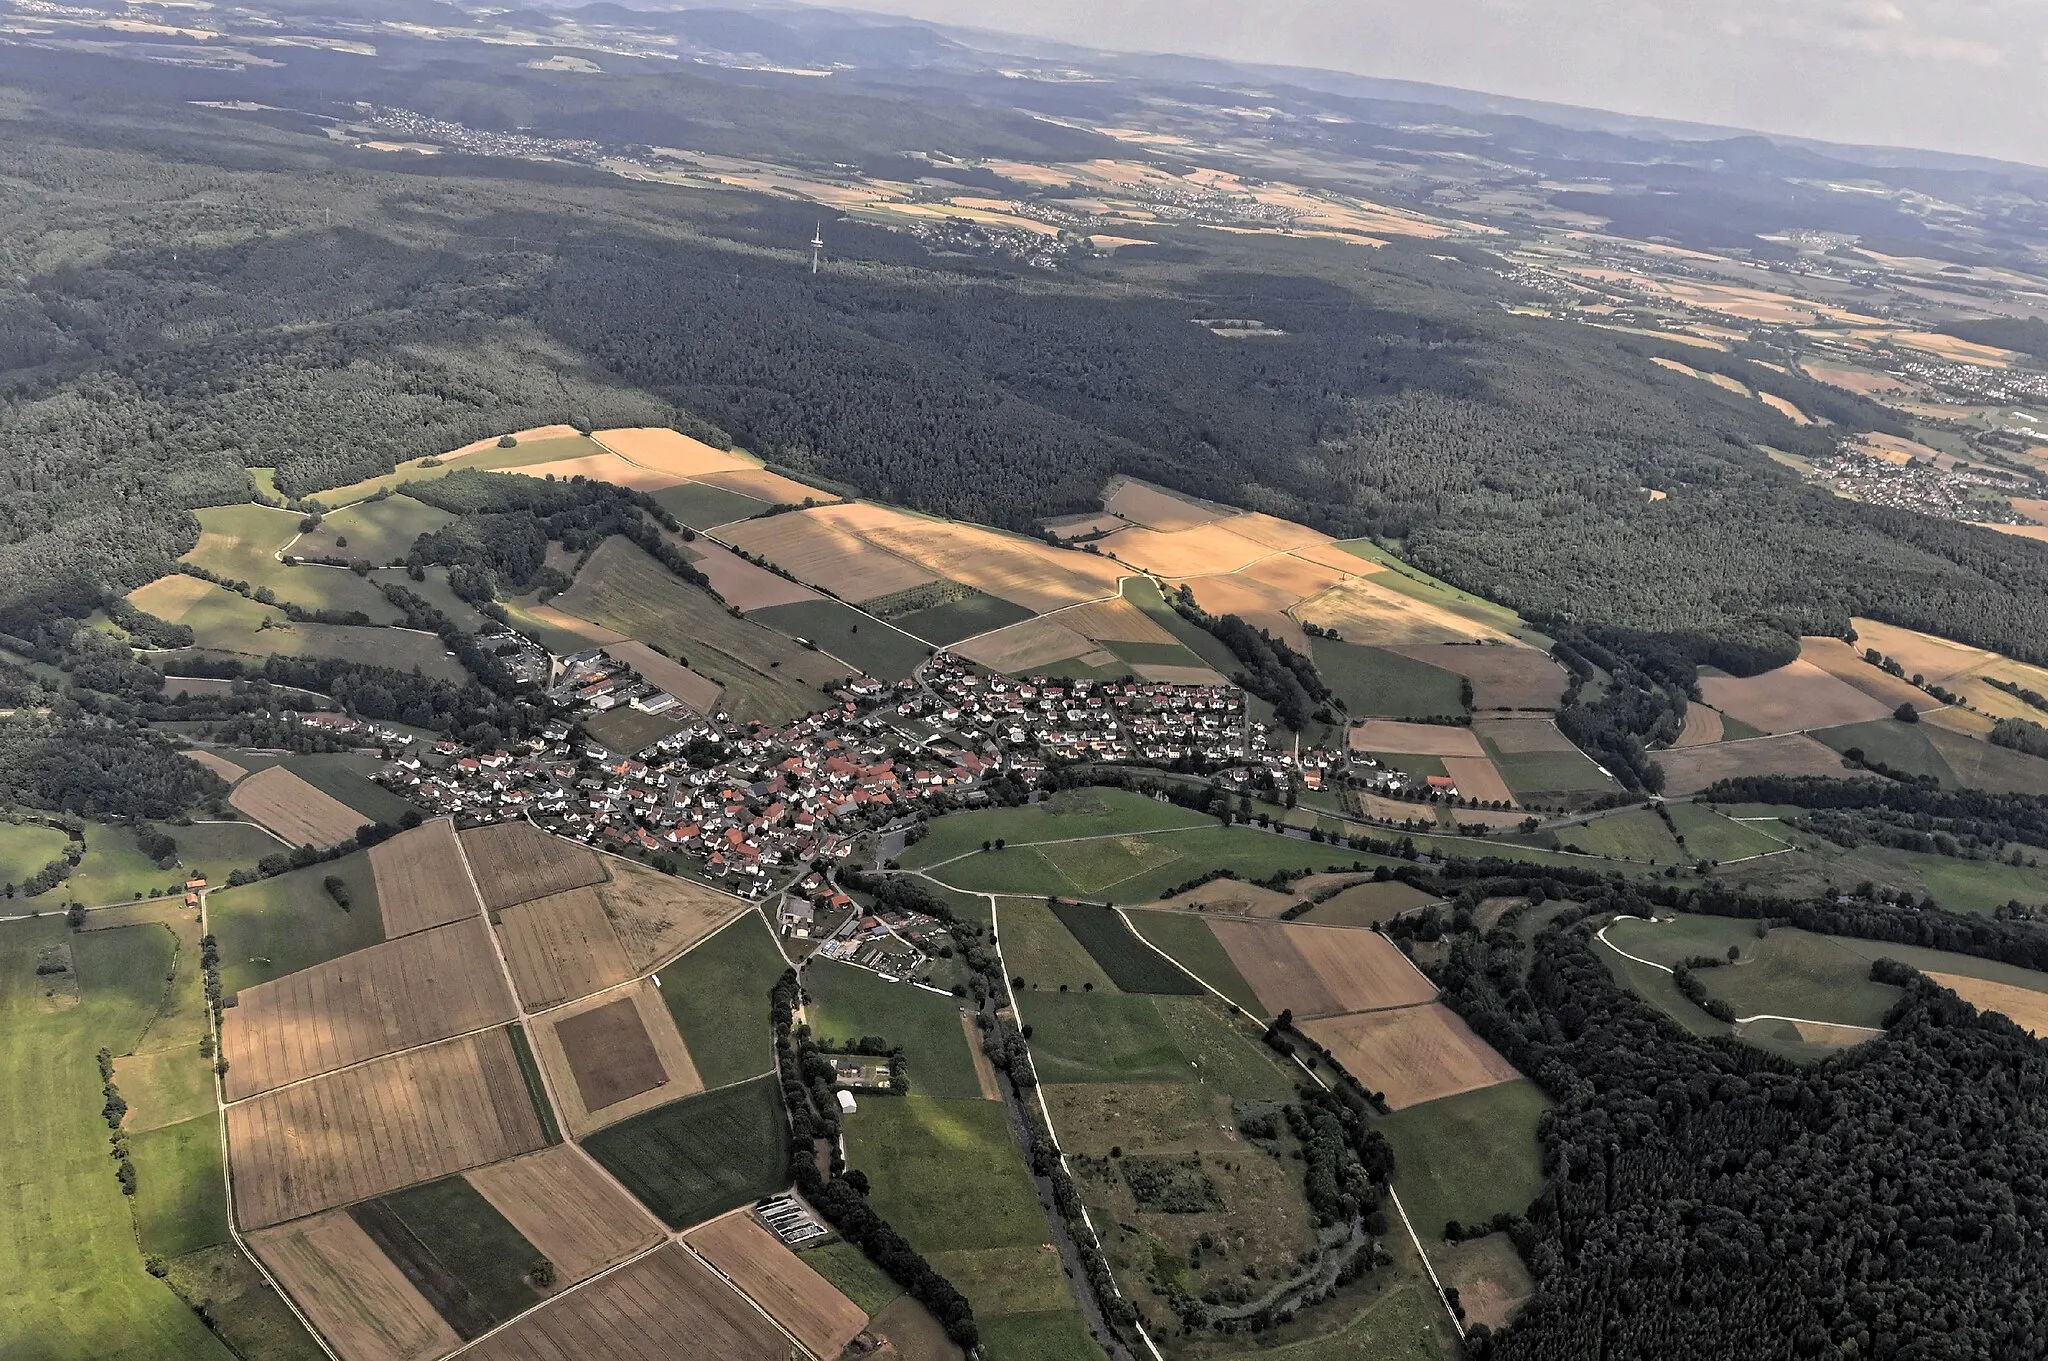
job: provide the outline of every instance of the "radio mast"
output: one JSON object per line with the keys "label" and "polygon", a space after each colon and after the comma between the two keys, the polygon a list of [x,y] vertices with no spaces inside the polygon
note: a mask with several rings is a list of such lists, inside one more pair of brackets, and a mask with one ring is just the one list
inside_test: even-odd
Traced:
{"label": "radio mast", "polygon": [[815,275],[819,272],[822,251],[824,244],[822,237],[822,226],[820,222],[814,231],[814,237],[811,243],[812,252],[811,273]]}

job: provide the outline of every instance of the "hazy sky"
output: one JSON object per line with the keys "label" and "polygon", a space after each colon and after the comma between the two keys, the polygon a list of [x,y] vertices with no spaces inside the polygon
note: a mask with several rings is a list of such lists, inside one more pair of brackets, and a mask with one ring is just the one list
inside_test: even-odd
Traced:
{"label": "hazy sky", "polygon": [[1176,52],[1335,69],[1594,107],[1859,143],[1929,147],[2048,164],[2048,0],[828,0],[839,5],[1046,36],[1103,48]]}

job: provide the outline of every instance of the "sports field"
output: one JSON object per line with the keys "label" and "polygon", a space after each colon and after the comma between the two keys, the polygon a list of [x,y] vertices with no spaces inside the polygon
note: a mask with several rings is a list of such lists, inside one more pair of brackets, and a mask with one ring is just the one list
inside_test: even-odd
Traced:
{"label": "sports field", "polygon": [[869,970],[829,960],[817,960],[804,969],[804,986],[811,999],[805,1014],[814,1035],[825,1041],[849,1042],[864,1036],[877,1036],[905,1048],[912,1092],[941,1098],[978,1099],[982,1093],[962,1020],[962,1004],[906,983],[888,983]]}
{"label": "sports field", "polygon": [[787,1184],[787,1129],[778,1080],[768,1076],[675,1101],[599,1131],[582,1141],[588,1151],[671,1228],[683,1228],[781,1189]]}
{"label": "sports field", "polygon": [[62,923],[54,919],[0,924],[0,1089],[8,1094],[9,1116],[0,1122],[0,1156],[11,1169],[34,1169],[38,1213],[0,1215],[0,1354],[49,1361],[179,1361],[183,1358],[227,1361],[229,1354],[167,1287],[147,1275],[130,1224],[130,1210],[108,1159],[96,1049],[127,1050],[160,1004],[172,956],[172,937],[159,928],[142,926],[70,937],[77,996],[46,997],[35,971],[41,949],[67,940]]}

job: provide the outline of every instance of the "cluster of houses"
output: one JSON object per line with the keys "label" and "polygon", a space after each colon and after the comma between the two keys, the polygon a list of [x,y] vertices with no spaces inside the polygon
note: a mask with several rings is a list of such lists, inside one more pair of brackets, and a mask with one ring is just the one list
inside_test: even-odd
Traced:
{"label": "cluster of houses", "polygon": [[641,679],[627,664],[614,658],[599,648],[560,658],[560,668],[547,695],[557,710],[580,716],[596,715],[626,705],[641,712],[658,715],[676,710],[680,702],[676,696]]}

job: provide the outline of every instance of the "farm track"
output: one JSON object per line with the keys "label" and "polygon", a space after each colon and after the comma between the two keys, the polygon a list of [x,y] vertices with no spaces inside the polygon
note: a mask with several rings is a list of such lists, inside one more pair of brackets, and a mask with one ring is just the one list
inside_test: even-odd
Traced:
{"label": "farm track", "polygon": [[[1881,1028],[1860,1026],[1837,1022],[1822,1021],[1809,1018],[1770,1014],[1736,1017],[1735,1024],[1746,1024],[1758,1021],[1773,1020],[1859,1031],[1875,1035],[1884,1033]],[[1666,974],[1674,974],[1673,968],[1625,951],[1607,938],[1607,932],[1613,925],[1623,921],[1634,920],[1655,923],[1651,920],[1621,914],[1595,934],[1600,943],[1624,959],[1650,967]]]}

